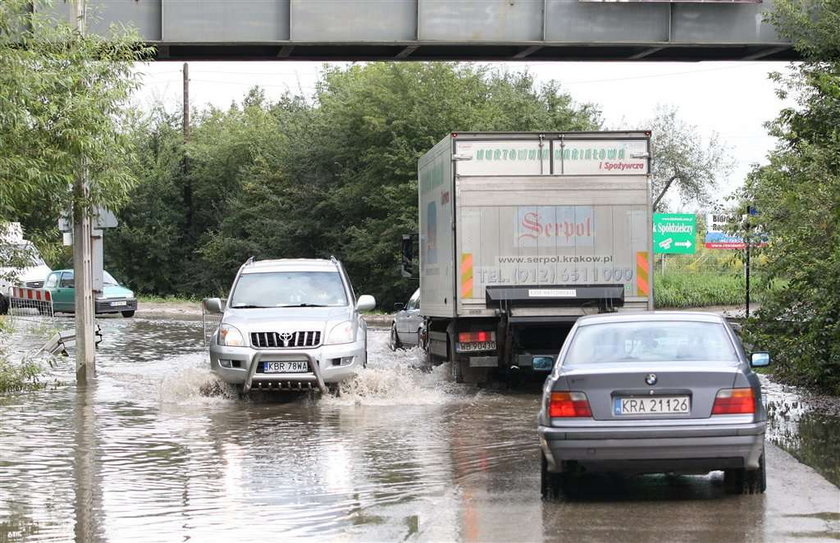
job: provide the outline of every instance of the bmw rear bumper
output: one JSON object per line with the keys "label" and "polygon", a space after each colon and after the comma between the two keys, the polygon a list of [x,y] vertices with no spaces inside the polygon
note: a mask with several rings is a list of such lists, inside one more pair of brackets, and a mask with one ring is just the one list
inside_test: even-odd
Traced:
{"label": "bmw rear bumper", "polygon": [[719,424],[648,428],[608,427],[539,427],[540,445],[549,465],[549,471],[558,472],[563,471],[564,463],[572,461],[590,471],[608,471],[642,473],[676,472],[681,473],[706,473],[713,470],[732,468],[757,469],[763,449],[766,422],[751,422],[734,424]]}

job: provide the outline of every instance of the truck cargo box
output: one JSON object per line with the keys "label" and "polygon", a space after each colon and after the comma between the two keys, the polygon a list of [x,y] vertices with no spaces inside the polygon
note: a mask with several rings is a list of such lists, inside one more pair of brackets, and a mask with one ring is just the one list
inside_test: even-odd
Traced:
{"label": "truck cargo box", "polygon": [[652,309],[651,250],[651,215],[649,185],[649,132],[593,132],[583,133],[451,133],[419,160],[420,262],[422,313],[430,317],[492,316],[503,304],[510,303],[520,317],[553,314],[578,315],[612,305],[627,309]]}

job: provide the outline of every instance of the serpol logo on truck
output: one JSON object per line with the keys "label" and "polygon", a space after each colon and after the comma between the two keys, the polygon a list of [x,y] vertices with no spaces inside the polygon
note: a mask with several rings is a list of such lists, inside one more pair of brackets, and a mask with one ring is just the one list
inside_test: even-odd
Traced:
{"label": "serpol logo on truck", "polygon": [[656,213],[653,217],[653,240],[654,252],[658,254],[694,254],[696,250],[696,216],[692,214],[676,214]]}
{"label": "serpol logo on truck", "polygon": [[530,207],[519,207],[517,211],[515,231],[515,244],[520,247],[536,247],[540,245],[563,246],[593,246],[594,236],[593,208],[589,206],[541,206],[536,208]]}

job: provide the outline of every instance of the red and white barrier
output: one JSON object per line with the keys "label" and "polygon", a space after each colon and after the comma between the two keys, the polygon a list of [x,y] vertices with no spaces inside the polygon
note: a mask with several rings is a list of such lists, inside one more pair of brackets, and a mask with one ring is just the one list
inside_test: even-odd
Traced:
{"label": "red and white barrier", "polygon": [[17,318],[32,317],[54,317],[54,312],[53,301],[49,290],[25,287],[12,287],[9,292],[9,314]]}
{"label": "red and white barrier", "polygon": [[51,294],[49,290],[39,289],[24,287],[12,287],[11,292],[11,298],[18,299],[46,302],[51,302]]}

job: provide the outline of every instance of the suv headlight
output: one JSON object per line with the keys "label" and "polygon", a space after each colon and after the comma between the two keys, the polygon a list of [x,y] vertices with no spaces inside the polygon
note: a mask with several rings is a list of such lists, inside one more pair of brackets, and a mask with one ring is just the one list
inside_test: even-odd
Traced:
{"label": "suv headlight", "polygon": [[337,344],[352,343],[355,338],[355,327],[351,321],[345,321],[336,325],[332,328],[327,336],[325,344]]}
{"label": "suv headlight", "polygon": [[218,339],[218,344],[226,346],[244,346],[245,344],[243,335],[237,328],[227,324],[221,324],[219,328]]}

